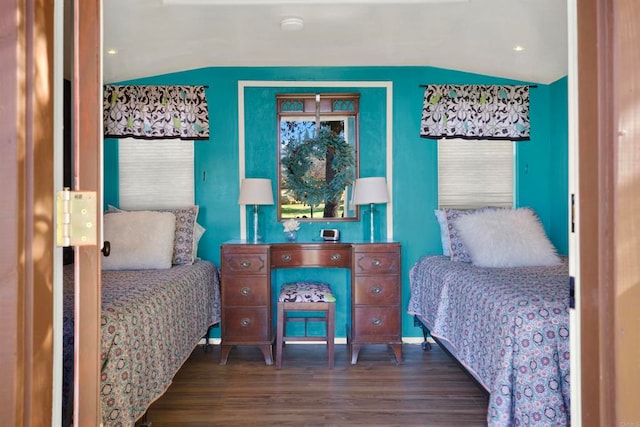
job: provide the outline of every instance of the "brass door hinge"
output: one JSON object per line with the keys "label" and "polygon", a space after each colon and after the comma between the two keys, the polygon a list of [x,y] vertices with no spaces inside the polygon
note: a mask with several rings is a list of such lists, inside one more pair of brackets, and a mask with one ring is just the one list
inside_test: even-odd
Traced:
{"label": "brass door hinge", "polygon": [[56,241],[57,246],[67,247],[68,246],[84,246],[97,244],[97,201],[96,192],[88,191],[71,191],[67,188],[62,191],[57,192],[56,201],[57,218]]}

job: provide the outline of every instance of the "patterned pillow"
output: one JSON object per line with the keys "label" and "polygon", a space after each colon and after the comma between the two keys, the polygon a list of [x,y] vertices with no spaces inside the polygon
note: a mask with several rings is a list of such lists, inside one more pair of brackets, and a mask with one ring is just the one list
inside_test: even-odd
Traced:
{"label": "patterned pillow", "polygon": [[158,209],[159,212],[170,212],[174,214],[176,218],[175,238],[174,242],[173,265],[193,264],[195,260],[194,245],[194,232],[196,225],[196,221],[200,206],[196,205],[191,207],[172,209]]}
{"label": "patterned pillow", "polygon": [[[175,214],[175,230],[174,247],[172,263],[175,265],[193,264],[196,257],[196,253],[197,243],[194,236],[196,233],[196,221],[199,210],[199,206],[195,205],[190,207],[169,209],[157,209],[151,210],[157,212],[169,212]],[[124,210],[109,205],[105,214],[116,212],[124,212]]]}
{"label": "patterned pillow", "polygon": [[487,210],[496,209],[489,207],[485,207],[481,208],[460,210],[460,209],[444,208],[449,236],[450,250],[450,256],[452,261],[466,262],[471,263],[472,261],[471,257],[456,226],[456,221],[461,217],[476,212]]}

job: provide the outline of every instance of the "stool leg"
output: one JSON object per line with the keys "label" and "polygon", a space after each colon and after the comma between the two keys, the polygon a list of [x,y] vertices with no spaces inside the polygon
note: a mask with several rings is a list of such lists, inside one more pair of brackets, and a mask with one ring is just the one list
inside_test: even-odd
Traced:
{"label": "stool leg", "polygon": [[327,313],[327,345],[329,364],[329,369],[332,369],[334,366],[334,352],[335,330],[335,303],[330,303]]}
{"label": "stool leg", "polygon": [[282,357],[284,334],[284,306],[282,302],[278,302],[277,307],[277,320],[276,343],[276,369],[280,369],[282,362]]}

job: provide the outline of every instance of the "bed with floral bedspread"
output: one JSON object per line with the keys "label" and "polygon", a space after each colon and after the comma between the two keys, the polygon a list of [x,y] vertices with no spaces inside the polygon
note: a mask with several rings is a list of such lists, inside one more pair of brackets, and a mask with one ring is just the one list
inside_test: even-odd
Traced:
{"label": "bed with floral bedspread", "polygon": [[565,426],[570,424],[569,276],[566,257],[559,265],[540,267],[484,268],[469,263],[452,261],[446,256],[424,256],[410,270],[411,294],[407,312],[415,316],[430,332],[480,383],[489,393],[488,426]]}
{"label": "bed with floral bedspread", "polygon": [[[197,261],[192,265],[175,265],[168,269],[102,271],[101,336],[101,389],[102,415],[104,426],[132,426],[146,411],[150,405],[166,391],[176,373],[211,326],[220,321],[220,297],[218,271],[214,264],[204,261]],[[73,370],[73,265],[64,268],[64,373],[63,401],[67,403]],[[62,410],[67,411],[69,404]]]}

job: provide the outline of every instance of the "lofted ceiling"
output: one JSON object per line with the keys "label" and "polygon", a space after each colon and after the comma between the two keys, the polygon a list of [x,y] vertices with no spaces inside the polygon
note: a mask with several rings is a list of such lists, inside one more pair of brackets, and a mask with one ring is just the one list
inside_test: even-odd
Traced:
{"label": "lofted ceiling", "polygon": [[[103,73],[105,83],[211,66],[429,66],[546,84],[567,75],[567,13],[566,0],[229,0],[108,0],[103,2]],[[282,31],[280,23],[286,17],[302,18],[304,27],[297,31]],[[107,54],[110,49],[118,50],[116,54]],[[523,47],[521,51],[514,50],[515,45]]]}

